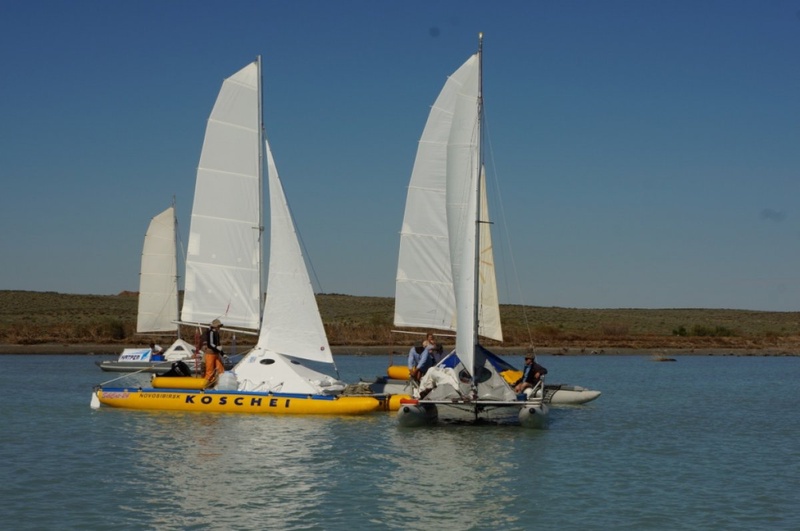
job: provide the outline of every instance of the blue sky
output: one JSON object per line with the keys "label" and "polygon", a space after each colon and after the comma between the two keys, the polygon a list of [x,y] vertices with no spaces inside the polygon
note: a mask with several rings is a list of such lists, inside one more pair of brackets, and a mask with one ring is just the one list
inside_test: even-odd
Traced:
{"label": "blue sky", "polygon": [[259,55],[263,55],[266,127],[289,201],[323,292],[392,297],[405,189],[428,110],[445,80],[477,47],[477,32],[484,32],[484,89],[491,150],[489,163],[498,180],[503,211],[495,205],[492,217],[509,233],[496,235],[502,302],[581,308],[723,308],[800,311],[800,1],[414,1],[74,1],[4,0],[0,5],[0,179],[1,261],[0,288],[97,294],[137,290],[142,239],[150,219],[176,198],[182,239],[187,239],[196,168],[207,119],[222,81]]}

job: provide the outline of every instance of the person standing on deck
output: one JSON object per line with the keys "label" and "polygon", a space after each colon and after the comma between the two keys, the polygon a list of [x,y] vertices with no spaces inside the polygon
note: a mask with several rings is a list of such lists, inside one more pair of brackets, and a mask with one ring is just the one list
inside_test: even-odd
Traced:
{"label": "person standing on deck", "polygon": [[209,383],[216,380],[217,377],[224,372],[223,357],[224,353],[221,347],[220,334],[220,330],[222,323],[216,318],[206,331],[205,340],[205,356],[204,360],[205,364],[205,378]]}

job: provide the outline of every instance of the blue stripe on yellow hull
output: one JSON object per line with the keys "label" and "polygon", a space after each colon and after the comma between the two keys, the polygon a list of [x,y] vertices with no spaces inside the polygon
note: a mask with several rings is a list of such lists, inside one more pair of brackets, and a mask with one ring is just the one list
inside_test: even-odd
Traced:
{"label": "blue stripe on yellow hull", "polygon": [[130,409],[263,414],[355,415],[386,409],[383,401],[369,396],[340,396],[306,395],[228,391],[206,391],[162,389],[116,388],[104,388],[96,391],[100,403],[107,406]]}

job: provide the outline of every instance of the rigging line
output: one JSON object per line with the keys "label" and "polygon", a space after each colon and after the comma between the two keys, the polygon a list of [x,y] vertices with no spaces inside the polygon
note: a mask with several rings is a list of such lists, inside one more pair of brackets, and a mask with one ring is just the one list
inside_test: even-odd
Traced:
{"label": "rigging line", "polygon": [[[484,124],[486,143],[488,146],[489,156],[492,167],[492,172],[495,177],[494,182],[494,188],[498,199],[497,203],[499,207],[500,215],[504,232],[506,237],[506,243],[508,250],[511,267],[522,311],[523,319],[528,336],[529,344],[533,346],[533,340],[530,322],[528,318],[526,306],[523,298],[519,273],[517,268],[510,237],[510,233],[499,184],[500,178],[495,164],[495,160],[491,137],[488,133],[489,127],[488,118],[484,107]],[[504,276],[504,282],[509,282]]]}

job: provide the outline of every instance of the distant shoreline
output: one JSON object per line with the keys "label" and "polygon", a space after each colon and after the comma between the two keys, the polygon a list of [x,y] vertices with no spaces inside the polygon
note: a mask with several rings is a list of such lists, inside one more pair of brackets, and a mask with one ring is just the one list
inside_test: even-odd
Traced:
{"label": "distant shoreline", "polygon": [[[749,349],[718,348],[664,349],[607,348],[595,350],[568,348],[535,348],[536,354],[551,356],[644,355],[658,354],[681,356],[755,356],[798,357],[800,353],[777,348]],[[0,344],[0,355],[22,354],[27,355],[119,355],[124,348],[146,347],[140,344],[134,345],[100,344],[58,344],[51,343],[31,345]],[[334,355],[395,356],[405,357],[409,347],[408,345],[387,345],[383,346],[331,346]],[[524,355],[526,346],[510,347],[492,347],[491,350],[499,354],[508,355]],[[240,353],[245,351],[248,347],[240,348]]]}
{"label": "distant shoreline", "polygon": [[[504,341],[500,349],[497,342],[489,341],[488,347],[500,353],[519,354],[533,344],[537,353],[572,355],[642,353],[769,355],[800,355],[800,312],[774,312],[709,309],[584,309],[511,305],[501,305]],[[46,292],[0,291],[0,353],[43,354],[90,354],[119,355],[126,346],[141,347],[155,339],[163,346],[172,342],[175,333],[140,335],[136,333],[138,294],[124,292],[115,296],[75,295]],[[394,299],[389,297],[364,297],[336,294],[317,294],[317,300],[333,353],[370,354],[407,353],[410,346],[428,331],[421,329],[400,335],[393,329]],[[237,350],[242,353],[256,338],[239,336]],[[198,330],[184,325],[180,333],[192,343]],[[453,347],[452,333],[440,332],[445,347]],[[234,336],[225,334],[223,341],[234,341]]]}

